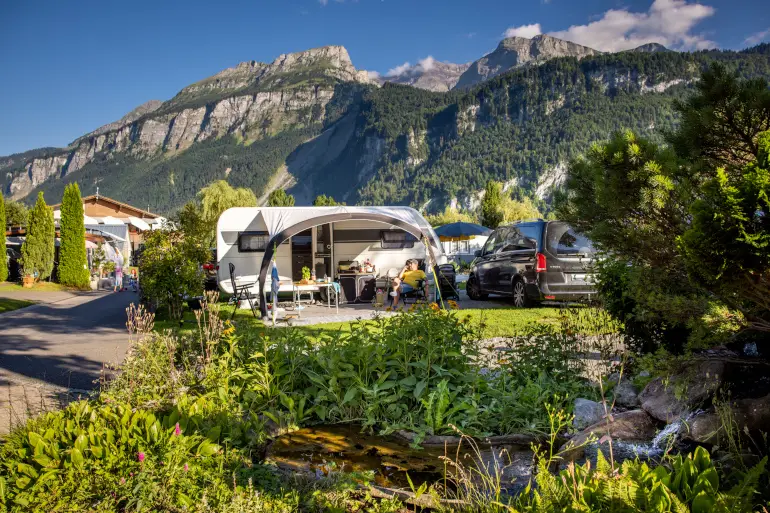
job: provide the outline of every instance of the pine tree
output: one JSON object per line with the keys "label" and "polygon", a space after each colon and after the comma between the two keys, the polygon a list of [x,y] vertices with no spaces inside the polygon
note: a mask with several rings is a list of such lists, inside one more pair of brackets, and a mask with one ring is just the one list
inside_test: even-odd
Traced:
{"label": "pine tree", "polygon": [[6,238],[5,234],[6,228],[5,204],[2,192],[0,192],[0,282],[7,280],[9,275],[7,258],[6,253]]}
{"label": "pine tree", "polygon": [[87,266],[87,258],[85,244],[85,237],[84,214],[80,191],[77,182],[66,185],[61,207],[60,236],[61,237],[58,278],[60,283],[64,285],[80,288],[88,287],[90,278]]}
{"label": "pine tree", "polygon": [[495,181],[489,181],[486,186],[485,195],[481,204],[481,224],[486,227],[493,229],[497,228],[504,220],[504,213],[502,207],[503,200],[502,191],[502,184]]}
{"label": "pine tree", "polygon": [[30,212],[25,241],[21,251],[23,271],[24,275],[36,275],[37,280],[42,280],[47,278],[51,275],[54,264],[55,238],[55,228],[52,210],[45,203],[43,193],[39,191],[36,203]]}

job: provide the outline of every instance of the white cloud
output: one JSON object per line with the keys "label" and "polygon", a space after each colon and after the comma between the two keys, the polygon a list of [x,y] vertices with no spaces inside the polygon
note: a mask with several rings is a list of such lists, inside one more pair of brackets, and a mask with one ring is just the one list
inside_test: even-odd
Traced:
{"label": "white cloud", "polygon": [[513,37],[521,37],[529,39],[542,33],[541,25],[538,23],[533,23],[535,24],[524,25],[516,27],[511,27],[507,29],[504,33],[504,37],[508,38]]}
{"label": "white cloud", "polygon": [[626,9],[612,9],[607,11],[596,21],[583,25],[574,25],[563,31],[551,32],[552,36],[574,42],[603,51],[618,51],[631,49],[650,42],[656,42],[671,48],[683,50],[695,50],[715,47],[716,43],[707,39],[703,34],[692,32],[696,25],[715,13],[715,8],[686,0],[654,0],[647,12],[632,12]]}
{"label": "white cloud", "polygon": [[478,34],[475,32],[470,32],[464,35],[467,37],[465,38],[472,39]]}
{"label": "white cloud", "polygon": [[429,56],[419,61],[417,67],[422,69],[423,71],[427,71],[433,68],[435,64],[435,59],[431,56]]}
{"label": "white cloud", "polygon": [[751,35],[745,39],[744,43],[749,46],[754,46],[765,41],[766,40],[770,40],[770,28],[756,33]]}
{"label": "white cloud", "polygon": [[409,62],[406,62],[401,65],[395,67],[388,70],[385,75],[390,77],[395,76],[400,76],[410,71],[413,68]]}
{"label": "white cloud", "polygon": [[396,77],[419,74],[431,70],[435,65],[437,61],[431,56],[427,56],[427,57],[418,61],[415,65],[411,65],[410,62],[406,62],[389,70],[385,73],[385,77]]}
{"label": "white cloud", "polygon": [[328,4],[328,0],[318,0],[319,2],[322,6],[326,6]]}
{"label": "white cloud", "polygon": [[376,80],[380,78],[380,73],[376,71],[367,71],[368,77],[372,80]]}

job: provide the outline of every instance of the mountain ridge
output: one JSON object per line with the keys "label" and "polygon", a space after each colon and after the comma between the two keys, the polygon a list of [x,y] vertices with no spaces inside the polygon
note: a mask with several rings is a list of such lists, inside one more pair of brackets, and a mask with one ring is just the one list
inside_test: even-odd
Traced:
{"label": "mountain ridge", "polygon": [[499,179],[541,199],[547,197],[547,189],[559,180],[542,178],[558,169],[595,139],[606,138],[613,129],[630,128],[652,137],[675,122],[669,99],[686,92],[707,62],[723,61],[742,73],[767,75],[770,44],[739,52],[715,51],[693,53],[636,51],[551,58],[511,69],[469,88],[436,93],[390,82],[377,88],[363,71],[353,68],[346,50],[308,51],[300,58],[277,58],[270,74],[264,75],[264,64],[247,62],[202,80],[230,80],[221,87],[183,88],[174,98],[135,117],[142,109],[134,109],[131,122],[108,132],[99,129],[76,140],[77,147],[34,150],[0,159],[0,187],[17,199],[40,190],[58,200],[65,183],[78,180],[86,194],[99,182],[102,192],[123,201],[152,206],[154,210],[169,213],[214,179],[227,179],[231,184],[252,188],[260,198],[276,183],[298,195],[298,204],[311,202],[315,194],[327,194],[349,203],[408,204],[433,208],[452,203],[472,206],[475,193],[487,178]]}

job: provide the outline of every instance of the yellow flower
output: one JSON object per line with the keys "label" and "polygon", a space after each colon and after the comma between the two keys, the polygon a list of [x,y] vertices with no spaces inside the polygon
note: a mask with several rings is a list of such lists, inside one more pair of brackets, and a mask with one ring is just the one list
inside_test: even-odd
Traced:
{"label": "yellow flower", "polygon": [[416,303],[415,303],[411,305],[408,310],[409,312],[413,312],[415,309],[417,305]]}
{"label": "yellow flower", "polygon": [[235,328],[229,320],[224,323],[226,327],[223,331],[224,336],[228,336],[234,333],[235,332]]}
{"label": "yellow flower", "polygon": [[387,306],[389,307],[386,307],[385,311],[387,312],[391,312],[392,311],[392,307],[391,306]]}
{"label": "yellow flower", "polygon": [[430,304],[430,308],[434,311],[439,311],[440,309],[437,303],[433,302],[431,303]]}
{"label": "yellow flower", "polygon": [[457,302],[453,300],[448,300],[447,302],[451,309],[457,310],[460,308]]}

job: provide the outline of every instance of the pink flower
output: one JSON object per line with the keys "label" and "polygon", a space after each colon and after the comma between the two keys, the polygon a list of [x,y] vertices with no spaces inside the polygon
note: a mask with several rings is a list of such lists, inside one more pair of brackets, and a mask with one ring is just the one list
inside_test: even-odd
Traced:
{"label": "pink flower", "polygon": [[126,482],[125,478],[123,477],[121,477],[120,482],[121,485],[124,485]]}
{"label": "pink flower", "polygon": [[174,431],[175,436],[179,436],[181,434],[181,430],[179,424],[180,423],[176,423]]}
{"label": "pink flower", "polygon": [[145,453],[141,452],[140,451],[137,455],[137,456],[139,462],[143,462],[145,458]]}
{"label": "pink flower", "polygon": [[189,469],[188,465],[186,462],[183,467],[183,468],[186,473]]}

